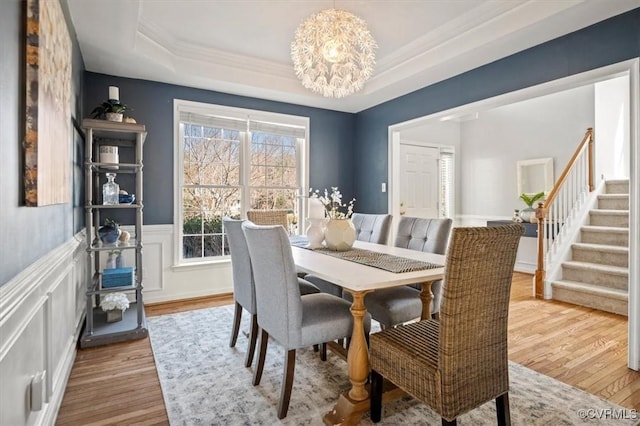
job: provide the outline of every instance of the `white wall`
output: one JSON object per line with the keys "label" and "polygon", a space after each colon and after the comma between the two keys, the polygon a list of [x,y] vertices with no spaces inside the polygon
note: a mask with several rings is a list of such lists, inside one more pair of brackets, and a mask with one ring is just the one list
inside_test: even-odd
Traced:
{"label": "white wall", "polygon": [[400,138],[403,140],[407,140],[423,142],[436,145],[451,145],[456,147],[456,149],[460,147],[460,126],[458,122],[450,121],[438,121],[419,125],[415,127],[402,128]]}
{"label": "white wall", "polygon": [[461,129],[461,175],[459,190],[461,199],[458,205],[458,214],[465,216],[497,217],[510,218],[514,209],[527,207],[517,196],[516,177],[516,161],[548,157],[554,158],[554,180],[557,178],[582,139],[587,128],[594,126],[594,85],[590,85],[480,112],[477,120],[463,122]]}
{"label": "white wall", "polygon": [[604,176],[608,179],[629,178],[630,133],[629,116],[630,101],[629,92],[629,75],[596,83],[595,89],[595,174],[597,178]]}
{"label": "white wall", "polygon": [[[456,219],[453,226],[484,226],[487,220],[500,219],[510,219],[514,210],[526,207],[517,195],[516,180],[516,162],[520,160],[549,157],[554,158],[554,178],[558,177],[588,128],[594,126],[594,86],[590,85],[475,113],[453,117],[447,121],[433,121],[401,130],[401,138],[437,144],[455,145],[456,149]],[[523,237],[518,251],[515,270],[523,272],[534,273],[536,266],[537,240]]]}

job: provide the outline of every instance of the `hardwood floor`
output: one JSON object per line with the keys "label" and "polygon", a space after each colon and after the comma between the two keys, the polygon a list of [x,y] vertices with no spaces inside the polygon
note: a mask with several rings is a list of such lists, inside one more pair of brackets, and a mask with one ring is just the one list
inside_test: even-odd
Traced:
{"label": "hardwood floor", "polygon": [[513,282],[510,304],[509,333],[509,359],[536,371],[601,397],[624,407],[640,410],[640,373],[627,368],[627,317],[612,314],[560,302],[534,299],[531,295],[531,275],[515,273]]}
{"label": "hardwood floor", "polygon": [[[509,358],[513,361],[627,408],[640,410],[640,373],[627,369],[627,318],[558,302],[533,299],[531,295],[531,275],[515,273],[511,295],[509,329]],[[149,339],[78,350],[56,425],[167,425],[168,421]],[[222,305],[232,303],[232,297],[228,295],[144,307],[148,316],[159,315]]]}
{"label": "hardwood floor", "polygon": [[[138,425],[169,425],[151,347],[148,339],[143,339],[91,348],[79,349],[71,373],[57,420],[55,425]],[[155,305],[145,306],[146,316],[155,316],[229,304],[233,302],[231,295],[227,295]]]}

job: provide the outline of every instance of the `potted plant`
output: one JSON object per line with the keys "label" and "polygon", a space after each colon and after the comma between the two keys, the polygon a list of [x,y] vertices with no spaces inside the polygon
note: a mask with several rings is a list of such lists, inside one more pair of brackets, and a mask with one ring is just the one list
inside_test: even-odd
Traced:
{"label": "potted plant", "polygon": [[[325,188],[323,196],[318,189],[314,191],[310,188],[311,197],[319,200],[325,208],[329,220],[326,224],[326,228],[324,232],[324,237],[327,248],[336,251],[345,251],[351,248],[356,238],[356,231],[354,226],[350,219],[354,209],[355,197],[347,204],[342,204],[342,194],[337,187],[331,187],[331,194]],[[346,208],[346,212],[339,210]]]}
{"label": "potted plant", "polygon": [[102,104],[94,108],[90,115],[95,119],[105,119],[110,121],[123,122],[123,112],[133,110],[125,104],[122,104],[118,101],[103,101]]}
{"label": "potted plant", "polygon": [[107,314],[107,322],[114,322],[122,320],[122,315],[125,310],[129,308],[130,303],[125,293],[109,293],[104,296],[101,301],[100,304],[101,309]]}
{"label": "potted plant", "polygon": [[535,216],[535,210],[533,206],[535,202],[542,199],[545,195],[544,191],[534,194],[522,193],[519,198],[523,200],[528,207],[520,211],[520,216],[523,221],[534,223],[532,220]]}

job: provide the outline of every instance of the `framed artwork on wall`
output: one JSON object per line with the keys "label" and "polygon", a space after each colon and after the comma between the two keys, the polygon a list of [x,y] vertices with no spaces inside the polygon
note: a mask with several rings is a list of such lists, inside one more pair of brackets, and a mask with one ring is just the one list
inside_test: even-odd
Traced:
{"label": "framed artwork on wall", "polygon": [[26,64],[25,71],[26,95],[25,134],[23,143],[24,161],[24,200],[26,206],[41,206],[71,202],[71,109],[72,46],[64,15],[59,1],[41,0],[26,0]]}
{"label": "framed artwork on wall", "polygon": [[71,126],[73,130],[73,141],[72,145],[73,149],[72,184],[73,228],[74,233],[80,232],[84,226],[85,203],[84,170],[84,158],[85,136],[79,124],[72,120]]}

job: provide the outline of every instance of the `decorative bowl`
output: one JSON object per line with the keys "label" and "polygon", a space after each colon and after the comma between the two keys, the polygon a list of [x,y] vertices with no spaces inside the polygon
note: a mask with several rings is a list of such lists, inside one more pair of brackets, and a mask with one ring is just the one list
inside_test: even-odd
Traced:
{"label": "decorative bowl", "polygon": [[118,239],[120,235],[120,229],[115,225],[103,225],[98,230],[98,235],[100,239],[103,243],[107,243],[110,244],[115,243]]}
{"label": "decorative bowl", "polygon": [[130,204],[134,202],[135,198],[135,194],[119,194],[119,203],[122,204]]}

